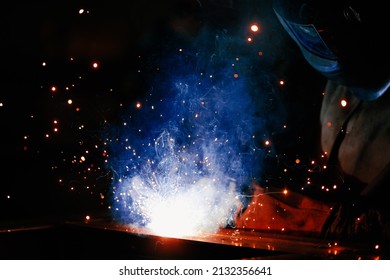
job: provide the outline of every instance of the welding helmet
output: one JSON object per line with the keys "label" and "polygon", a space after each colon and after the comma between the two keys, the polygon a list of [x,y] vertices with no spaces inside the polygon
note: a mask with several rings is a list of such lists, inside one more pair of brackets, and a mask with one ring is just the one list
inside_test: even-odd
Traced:
{"label": "welding helmet", "polygon": [[387,10],[379,0],[366,1],[342,0],[273,0],[273,8],[279,21],[290,36],[297,44],[308,63],[327,78],[348,87],[355,96],[363,100],[374,100],[383,95],[390,85],[390,45],[387,37],[389,24]]}

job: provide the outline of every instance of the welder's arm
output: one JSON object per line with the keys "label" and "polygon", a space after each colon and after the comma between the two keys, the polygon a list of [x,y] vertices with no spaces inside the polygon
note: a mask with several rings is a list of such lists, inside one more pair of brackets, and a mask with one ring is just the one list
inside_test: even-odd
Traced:
{"label": "welder's arm", "polygon": [[277,231],[284,232],[301,232],[319,234],[325,221],[328,217],[330,212],[331,206],[298,193],[280,190],[276,192],[256,186],[250,202],[248,206],[236,219],[236,227],[239,228]]}

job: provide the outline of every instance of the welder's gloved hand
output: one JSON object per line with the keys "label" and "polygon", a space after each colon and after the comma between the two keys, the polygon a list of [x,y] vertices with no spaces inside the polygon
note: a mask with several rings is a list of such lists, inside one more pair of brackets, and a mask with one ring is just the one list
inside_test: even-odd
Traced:
{"label": "welder's gloved hand", "polygon": [[388,212],[383,209],[376,207],[368,207],[363,203],[356,202],[352,203],[348,203],[337,205],[333,208],[332,212],[324,226],[322,234],[325,239],[346,240],[350,242],[381,242],[390,240],[390,225]]}
{"label": "welder's gloved hand", "polygon": [[349,200],[334,206],[327,220],[324,225],[322,234],[325,238],[329,239],[346,240],[354,242],[381,242],[389,244],[390,238],[390,206],[386,198],[390,195],[389,185],[390,179],[390,165],[389,163],[378,176],[369,184],[363,189],[359,196],[354,197]]}
{"label": "welder's gloved hand", "polygon": [[259,186],[254,186],[254,190],[248,206],[241,214],[236,217],[236,228],[240,228],[272,231],[273,232],[285,232],[312,235],[319,235],[323,225],[329,215],[331,209],[330,205],[315,200],[303,195],[294,192],[281,190],[275,191],[268,188],[263,188]]}

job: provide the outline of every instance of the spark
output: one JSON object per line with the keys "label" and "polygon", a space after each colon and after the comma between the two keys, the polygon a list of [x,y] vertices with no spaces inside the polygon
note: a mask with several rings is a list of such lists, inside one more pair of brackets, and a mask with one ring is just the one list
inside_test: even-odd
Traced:
{"label": "spark", "polygon": [[85,14],[83,13],[87,13],[88,15],[89,11],[84,9],[85,8],[80,8],[78,12],[80,15]]}
{"label": "spark", "polygon": [[259,30],[259,26],[256,24],[252,24],[250,28],[251,31],[254,32],[258,32]]}

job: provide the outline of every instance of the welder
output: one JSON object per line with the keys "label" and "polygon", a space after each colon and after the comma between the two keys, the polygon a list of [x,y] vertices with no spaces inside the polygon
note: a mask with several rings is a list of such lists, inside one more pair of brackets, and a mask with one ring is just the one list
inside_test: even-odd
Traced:
{"label": "welder", "polygon": [[[287,225],[295,222],[294,229],[318,231],[326,238],[357,240],[386,240],[390,238],[390,213],[388,200],[390,191],[390,145],[390,46],[388,38],[388,30],[387,10],[382,3],[377,0],[372,1],[334,0],[273,0],[273,9],[280,23],[297,45],[305,60],[327,79],[320,111],[321,147],[327,158],[327,172],[323,172],[323,184],[332,183],[340,189],[332,201],[328,201],[324,204],[301,197],[298,204],[291,208],[283,204],[280,211],[272,212],[271,216]],[[299,208],[303,203],[316,213],[303,215]],[[291,218],[294,211],[302,218]],[[257,218],[258,223],[267,222]],[[246,226],[242,219],[239,224]],[[329,214],[325,211],[329,205]],[[291,212],[288,216],[282,212]]]}

